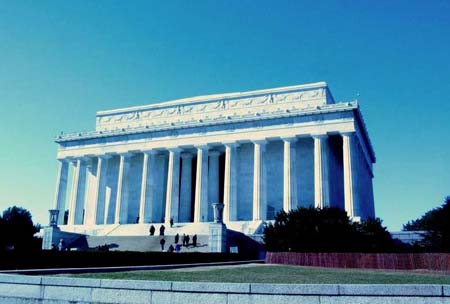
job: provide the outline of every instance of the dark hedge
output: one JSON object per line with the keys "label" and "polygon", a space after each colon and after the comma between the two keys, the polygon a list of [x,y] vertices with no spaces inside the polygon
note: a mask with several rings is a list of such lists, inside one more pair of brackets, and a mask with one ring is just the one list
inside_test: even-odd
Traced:
{"label": "dark hedge", "polygon": [[0,269],[4,270],[27,269],[71,268],[102,267],[127,266],[162,265],[219,262],[237,261],[254,259],[255,257],[247,255],[223,253],[178,253],[156,252],[129,252],[111,251],[107,252],[95,251],[66,251],[62,252],[56,251],[38,251],[32,252],[4,251],[0,253]]}

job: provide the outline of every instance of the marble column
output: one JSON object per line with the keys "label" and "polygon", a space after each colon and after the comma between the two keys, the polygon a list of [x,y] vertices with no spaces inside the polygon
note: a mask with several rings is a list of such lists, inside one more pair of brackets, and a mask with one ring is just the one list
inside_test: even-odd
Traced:
{"label": "marble column", "polygon": [[157,151],[153,150],[149,151],[143,151],[143,160],[142,179],[140,200],[139,223],[148,223],[152,222],[152,206],[155,202],[155,193],[156,189],[155,185],[156,157]]}
{"label": "marble column", "polygon": [[297,184],[296,159],[295,148],[296,140],[295,136],[290,138],[283,138],[284,146],[283,171],[283,211],[288,212],[297,208],[298,201],[297,200]]}
{"label": "marble column", "polygon": [[314,179],[315,207],[318,208],[330,207],[329,167],[328,156],[329,151],[328,142],[328,138],[326,134],[322,135],[313,135],[314,143]]}
{"label": "marble column", "polygon": [[195,197],[194,218],[194,222],[203,222],[207,221],[208,210],[209,206],[208,193],[208,146],[197,146],[197,159],[196,178]]}
{"label": "marble column", "polygon": [[355,132],[349,133],[342,133],[343,143],[343,162],[344,184],[344,202],[345,210],[350,218],[356,217],[355,210],[357,199],[357,186],[356,188],[357,179],[355,159]]}
{"label": "marble column", "polygon": [[167,176],[168,155],[160,153],[155,155],[155,177],[154,200],[151,207],[151,222],[156,223],[164,223],[164,216],[166,200],[167,184]]}
{"label": "marble column", "polygon": [[240,146],[236,143],[225,143],[225,161],[224,184],[224,207],[223,216],[224,222],[235,221],[237,220],[237,147]]}
{"label": "marble column", "polygon": [[115,217],[115,224],[124,224],[128,223],[128,209],[129,187],[129,182],[130,160],[131,154],[126,153],[120,155],[120,160],[118,177],[117,192],[116,202]]}
{"label": "marble column", "polygon": [[168,225],[170,224],[170,219],[173,219],[173,222],[179,222],[179,209],[180,177],[180,155],[181,149],[175,148],[169,150],[169,158],[168,169],[167,188],[166,203],[165,218],[165,224]]}
{"label": "marble column", "polygon": [[208,152],[209,157],[209,161],[208,184],[208,222],[213,222],[213,211],[212,204],[219,203],[219,160],[220,152],[216,150],[212,150]]}
{"label": "marble column", "polygon": [[193,154],[186,152],[181,153],[182,165],[181,175],[180,196],[180,222],[191,222],[192,200],[192,162]]}
{"label": "marble column", "polygon": [[55,195],[54,202],[54,209],[59,210],[58,225],[64,224],[64,220],[65,206],[67,188],[68,172],[68,166],[69,164],[67,160],[63,159],[59,159],[58,170],[56,185]]}
{"label": "marble column", "polygon": [[83,220],[85,197],[86,171],[86,163],[85,159],[80,158],[73,162],[74,167],[74,171],[72,181],[72,186],[70,204],[68,224],[71,225],[76,225],[83,224]]}
{"label": "marble column", "polygon": [[254,141],[254,166],[253,189],[253,220],[255,221],[266,220],[267,214],[267,192],[266,185],[267,179],[265,159],[265,149],[266,141],[262,140],[258,141]]}
{"label": "marble column", "polygon": [[103,155],[98,157],[97,165],[97,169],[96,188],[94,196],[95,206],[95,210],[94,214],[95,216],[94,220],[96,225],[100,225],[105,224],[106,218],[105,219],[106,201],[106,188],[108,172],[108,168],[109,160],[112,157],[107,155]]}
{"label": "marble column", "polygon": [[89,157],[87,161],[87,174],[86,178],[87,182],[87,187],[85,200],[84,217],[84,222],[83,220],[84,225],[95,225],[95,210],[97,201],[96,197],[97,193],[97,158],[93,157]]}

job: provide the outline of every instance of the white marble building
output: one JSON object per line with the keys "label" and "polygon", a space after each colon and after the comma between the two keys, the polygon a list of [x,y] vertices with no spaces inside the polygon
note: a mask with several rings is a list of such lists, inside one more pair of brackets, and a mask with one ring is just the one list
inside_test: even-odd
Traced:
{"label": "white marble building", "polygon": [[172,217],[174,223],[201,223],[213,221],[211,203],[224,203],[224,221],[230,229],[242,230],[249,225],[257,226],[264,221],[273,219],[276,212],[282,209],[288,211],[299,206],[337,206],[346,210],[349,216],[356,219],[374,216],[374,203],[372,182],[375,155],[357,102],[335,102],[325,82],[309,84],[247,92],[202,96],[142,106],[97,112],[95,131],[60,135],[56,140],[58,147],[57,158],[59,162],[54,208],[60,210],[59,225],[63,223],[63,211],[69,209],[68,225],[59,226],[65,231],[105,235],[126,223],[130,234],[146,234],[150,223],[168,223]]}

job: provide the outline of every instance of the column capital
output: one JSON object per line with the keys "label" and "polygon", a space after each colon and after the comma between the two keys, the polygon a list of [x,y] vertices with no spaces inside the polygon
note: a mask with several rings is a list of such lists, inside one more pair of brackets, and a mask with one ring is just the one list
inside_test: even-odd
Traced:
{"label": "column capital", "polygon": [[209,153],[210,156],[220,156],[220,152],[216,150],[210,150]]}
{"label": "column capital", "polygon": [[351,137],[356,135],[356,132],[354,131],[350,131],[352,132],[343,132],[339,133],[341,134],[341,136]]}
{"label": "column capital", "polygon": [[227,147],[234,148],[236,148],[240,146],[241,145],[237,142],[223,142],[222,144]]}
{"label": "column capital", "polygon": [[119,156],[124,158],[127,159],[129,158],[135,154],[134,152],[131,152],[127,151],[129,152],[124,152],[118,153]]}
{"label": "column capital", "polygon": [[289,137],[281,137],[282,141],[287,142],[293,143],[293,142],[297,141],[297,137],[293,136]]}
{"label": "column capital", "polygon": [[178,147],[171,147],[166,149],[170,152],[176,153],[179,153],[183,151],[183,149]]}
{"label": "column capital", "polygon": [[193,154],[189,152],[182,152],[181,154],[181,158],[184,159],[191,159],[193,158]]}
{"label": "column capital", "polygon": [[68,163],[72,160],[69,158],[57,158],[57,161],[61,163]]}
{"label": "column capital", "polygon": [[251,140],[252,143],[256,144],[263,145],[267,144],[267,140],[263,139],[259,139],[261,140]]}
{"label": "column capital", "polygon": [[312,134],[311,137],[315,139],[323,139],[328,138],[328,134],[324,133],[326,134]]}
{"label": "column capital", "polygon": [[150,150],[144,150],[140,151],[144,154],[151,155],[157,155],[159,152],[157,150],[153,149],[148,149]]}
{"label": "column capital", "polygon": [[198,145],[194,145],[195,148],[198,149],[205,150],[209,150],[210,147],[206,144],[202,144]]}
{"label": "column capital", "polygon": [[85,164],[90,158],[88,157],[82,156],[84,157],[75,157],[70,159],[71,162],[75,164],[79,162],[78,161],[81,163]]}
{"label": "column capital", "polygon": [[103,160],[109,159],[113,157],[113,155],[109,154],[105,154],[101,155],[98,155],[96,156],[100,159],[104,159]]}

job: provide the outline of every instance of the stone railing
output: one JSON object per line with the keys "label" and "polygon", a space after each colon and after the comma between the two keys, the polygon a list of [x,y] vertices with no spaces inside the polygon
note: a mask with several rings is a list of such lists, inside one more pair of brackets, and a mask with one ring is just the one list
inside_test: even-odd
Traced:
{"label": "stone railing", "polygon": [[447,303],[450,299],[450,285],[384,285],[308,284],[281,284],[182,282],[97,279],[57,277],[10,275],[0,275],[0,303],[149,303],[156,304],[215,303],[219,304],[242,303],[307,303],[311,304],[330,303],[404,303],[410,304],[421,303]]}

